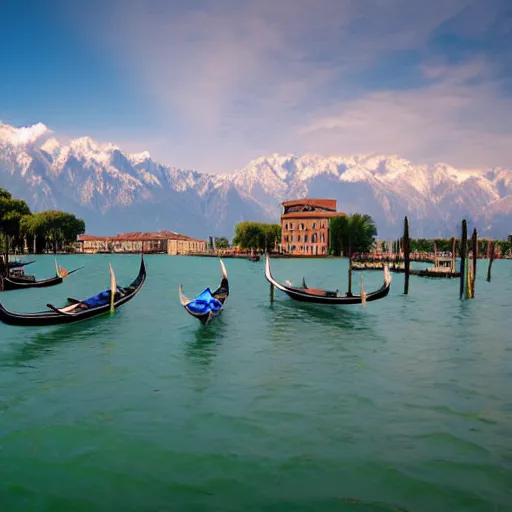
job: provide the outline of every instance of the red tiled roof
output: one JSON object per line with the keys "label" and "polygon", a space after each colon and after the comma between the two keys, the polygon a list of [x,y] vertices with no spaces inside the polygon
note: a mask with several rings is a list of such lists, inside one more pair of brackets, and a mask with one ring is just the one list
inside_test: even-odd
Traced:
{"label": "red tiled roof", "polygon": [[314,211],[312,212],[292,212],[282,215],[280,219],[297,219],[301,218],[305,219],[310,218],[322,218],[343,217],[347,215],[342,212],[324,212]]}
{"label": "red tiled roof", "polygon": [[285,207],[303,205],[307,205],[321,207],[331,209],[335,212],[337,205],[337,201],[334,199],[323,199],[307,198],[302,199],[286,201],[281,204]]}
{"label": "red tiled roof", "polygon": [[104,237],[85,234],[78,237],[78,241],[139,241],[175,240],[204,242],[205,241],[170,231],[161,231],[159,232],[131,232],[119,234],[112,237]]}

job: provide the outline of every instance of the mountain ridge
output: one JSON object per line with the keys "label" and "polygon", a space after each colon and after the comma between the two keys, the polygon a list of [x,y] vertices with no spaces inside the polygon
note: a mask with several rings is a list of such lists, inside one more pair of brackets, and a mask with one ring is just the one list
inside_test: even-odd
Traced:
{"label": "mountain ridge", "polygon": [[325,156],[308,153],[300,156],[276,153],[251,160],[246,166],[231,173],[212,174],[164,165],[154,160],[149,152],[127,153],[113,143],[100,143],[86,136],[63,143],[43,123],[17,128],[0,122],[0,185],[27,201],[33,210],[56,208],[69,210],[85,219],[90,233],[109,234],[124,231],[169,229],[202,238],[210,234],[232,236],[234,225],[241,220],[279,221],[281,201],[306,197],[327,197],[337,199],[339,211],[369,213],[376,220],[380,238],[394,238],[400,235],[404,215],[409,215],[413,237],[450,236],[457,233],[462,218],[466,217],[471,225],[476,225],[482,235],[506,237],[512,217],[512,171],[504,168],[474,169],[458,169],[445,163],[418,165],[396,155]]}

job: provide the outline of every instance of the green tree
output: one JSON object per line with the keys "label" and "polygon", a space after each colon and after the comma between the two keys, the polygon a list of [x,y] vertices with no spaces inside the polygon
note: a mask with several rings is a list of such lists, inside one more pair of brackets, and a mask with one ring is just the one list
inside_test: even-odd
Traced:
{"label": "green tree", "polygon": [[229,247],[229,240],[225,237],[216,237],[215,240],[215,247],[218,249],[228,249]]}
{"label": "green tree", "polygon": [[236,224],[235,231],[235,236],[233,240],[233,244],[243,250],[255,249],[258,250],[264,250],[269,252],[273,250],[276,244],[280,242],[281,238],[281,227],[277,224],[270,224],[247,221]]}
{"label": "green tree", "polygon": [[6,273],[8,270],[7,266],[10,242],[13,237],[19,236],[20,232],[20,221],[24,215],[30,214],[30,209],[24,200],[13,199],[10,193],[5,190],[0,188],[0,236],[2,240],[3,246],[2,250],[3,254],[2,272]]}
{"label": "green tree", "polygon": [[337,217],[330,220],[330,247],[334,254],[342,254],[348,256],[353,253],[360,252],[368,252],[372,247],[376,241],[377,229],[374,221],[370,215],[357,213],[349,216]]}
{"label": "green tree", "polygon": [[40,240],[44,240],[44,243],[49,245],[55,252],[60,249],[65,245],[74,243],[79,235],[85,233],[85,224],[83,220],[79,219],[74,215],[66,212],[50,210],[37,213],[22,219],[22,228],[26,234],[36,237]]}

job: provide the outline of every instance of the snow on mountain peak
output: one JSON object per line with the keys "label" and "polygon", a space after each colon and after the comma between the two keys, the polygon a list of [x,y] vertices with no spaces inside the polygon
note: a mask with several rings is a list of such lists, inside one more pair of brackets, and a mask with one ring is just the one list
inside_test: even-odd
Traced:
{"label": "snow on mountain peak", "polygon": [[130,162],[134,165],[138,165],[146,161],[151,159],[151,154],[147,151],[142,151],[144,152],[128,154],[127,157]]}
{"label": "snow on mountain peak", "polygon": [[[236,222],[243,219],[278,220],[283,200],[312,196],[337,198],[340,211],[353,212],[357,211],[370,213],[379,224],[379,235],[395,236],[404,215],[410,215],[417,236],[435,236],[452,232],[454,225],[464,216],[479,222],[485,218],[486,228],[502,235],[509,229],[509,220],[512,216],[512,169],[458,169],[444,163],[419,165],[393,154],[355,154],[348,156],[326,156],[315,154],[272,154],[254,159],[234,173],[214,175],[157,164],[147,151],[129,154],[122,152],[117,145],[100,143],[89,137],[81,137],[64,143],[48,135],[52,132],[41,123],[29,127],[15,128],[0,122],[0,177],[15,188],[27,190],[25,198],[38,207],[51,208],[60,207],[63,201],[70,201],[79,211],[107,213],[115,208],[126,209],[128,222],[155,223],[172,221],[186,230],[185,225],[193,229],[217,219],[215,229],[221,234],[230,234]],[[497,215],[497,226],[493,225],[492,215]],[[113,222],[119,223],[119,216],[112,216]],[[99,226],[108,220],[103,216]]]}
{"label": "snow on mountain peak", "polygon": [[35,142],[44,135],[50,133],[50,131],[43,123],[39,123],[29,126],[17,128],[0,122],[0,142],[7,142],[15,146],[23,146]]}
{"label": "snow on mountain peak", "polygon": [[86,161],[89,163],[94,162],[105,165],[108,165],[112,157],[113,151],[120,150],[119,146],[110,143],[102,144],[95,141],[89,137],[82,137],[72,140],[69,144],[70,150],[77,159]]}
{"label": "snow on mountain peak", "polygon": [[60,150],[60,145],[58,141],[54,138],[52,137],[47,140],[41,145],[41,149],[55,158],[58,154]]}

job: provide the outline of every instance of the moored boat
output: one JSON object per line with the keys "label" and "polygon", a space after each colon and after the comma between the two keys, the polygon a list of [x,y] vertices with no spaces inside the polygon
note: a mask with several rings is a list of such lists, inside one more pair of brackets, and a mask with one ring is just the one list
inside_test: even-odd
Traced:
{"label": "moored boat", "polygon": [[69,271],[59,266],[56,261],[56,273],[55,277],[50,278],[37,281],[34,276],[28,276],[21,272],[10,272],[8,277],[3,277],[3,289],[0,285],[0,290],[2,289],[5,291],[32,288],[40,288],[54,286],[62,283],[65,278],[74,273],[82,269],[82,267]]}
{"label": "moored boat", "polygon": [[222,278],[219,286],[213,293],[209,287],[207,288],[192,300],[183,295],[183,288],[181,284],[179,286],[179,295],[181,304],[190,315],[196,318],[203,324],[208,324],[222,312],[229,293],[229,285],[227,273],[224,263],[219,259],[222,271]]}
{"label": "moored boat", "polygon": [[146,270],[143,256],[142,256],[138,275],[128,287],[121,287],[116,285],[115,278],[111,269],[111,288],[84,300],[68,298],[66,306],[59,308],[47,303],[49,310],[35,313],[17,313],[9,311],[0,303],[0,321],[10,325],[29,326],[41,326],[72,323],[98,316],[113,311],[129,301],[141,290],[146,278]]}
{"label": "moored boat", "polygon": [[278,282],[272,275],[270,267],[270,258],[266,255],[265,275],[267,280],[276,288],[285,293],[293,299],[298,301],[318,304],[347,305],[362,304],[381,299],[387,296],[390,290],[391,278],[388,267],[384,266],[384,282],[381,288],[373,292],[367,293],[361,293],[360,295],[348,294],[340,294],[338,290],[328,290],[312,288],[308,287],[304,279],[300,287],[296,287]]}

